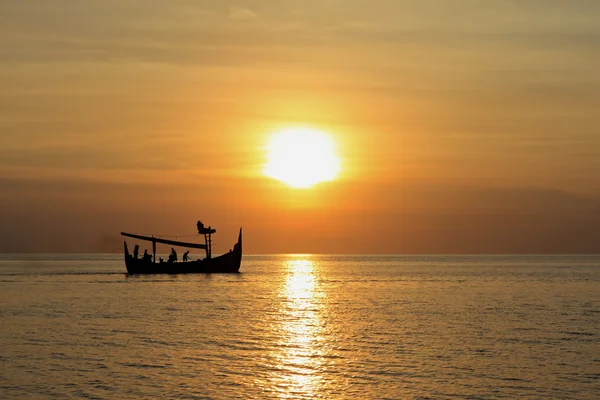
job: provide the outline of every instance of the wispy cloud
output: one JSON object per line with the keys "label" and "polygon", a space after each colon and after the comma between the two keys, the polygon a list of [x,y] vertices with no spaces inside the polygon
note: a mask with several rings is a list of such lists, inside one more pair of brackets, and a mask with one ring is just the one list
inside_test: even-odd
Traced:
{"label": "wispy cloud", "polygon": [[[123,190],[123,199],[146,201],[154,196],[139,194],[138,183],[164,195],[165,203],[188,200],[196,207],[197,197],[171,196],[174,186],[204,189],[209,182],[220,183],[224,177],[238,178],[260,161],[257,133],[278,123],[306,123],[339,130],[350,142],[348,162],[357,166],[356,185],[362,191],[368,181],[388,182],[409,179],[451,185],[542,187],[582,193],[600,191],[600,72],[599,1],[566,1],[444,0],[374,0],[368,3],[355,0],[251,1],[193,0],[110,0],[0,1],[0,199],[11,197],[11,207],[0,207],[0,220],[14,214],[14,208],[28,202],[33,210],[45,215],[47,200],[69,192],[73,204],[78,193],[94,192],[100,210],[112,211],[102,203],[111,199],[114,184]],[[554,201],[552,194],[464,193],[455,202],[461,206],[532,204],[532,211]],[[393,228],[390,216],[411,193],[395,186],[387,207],[380,189],[368,190],[362,205],[373,203],[381,214],[381,224]],[[442,207],[452,198],[445,193],[416,193],[414,203],[432,201],[431,208]],[[582,220],[587,216],[570,210],[583,206],[574,200],[565,221]],[[529,226],[538,227],[555,210],[546,210],[540,219],[530,218]],[[236,185],[236,200],[253,193]],[[262,190],[257,189],[257,204],[265,204]],[[35,221],[26,210],[22,219]],[[435,223],[435,215],[420,224]],[[501,218],[491,217],[490,223],[501,223]],[[353,219],[340,214],[338,222]],[[263,218],[273,216],[265,208]],[[240,204],[230,210],[240,212]],[[61,207],[67,215],[71,207]]]}
{"label": "wispy cloud", "polygon": [[241,21],[245,21],[257,19],[258,15],[254,12],[249,9],[235,6],[230,6],[229,9],[228,17],[233,20]]}

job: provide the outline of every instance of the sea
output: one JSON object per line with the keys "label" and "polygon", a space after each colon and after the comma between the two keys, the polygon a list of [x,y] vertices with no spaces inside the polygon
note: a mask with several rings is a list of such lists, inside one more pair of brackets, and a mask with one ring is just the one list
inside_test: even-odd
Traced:
{"label": "sea", "polygon": [[394,399],[600,399],[600,256],[587,255],[407,256],[269,255],[244,256],[239,274],[127,276],[122,256],[114,254],[0,255],[0,399]]}

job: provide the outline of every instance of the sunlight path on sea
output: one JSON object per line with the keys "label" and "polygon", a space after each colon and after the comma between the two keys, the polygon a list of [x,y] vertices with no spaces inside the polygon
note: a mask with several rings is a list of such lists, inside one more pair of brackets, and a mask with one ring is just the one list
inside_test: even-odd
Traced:
{"label": "sunlight path on sea", "polygon": [[281,307],[279,311],[280,319],[274,329],[280,339],[272,356],[276,363],[283,367],[271,374],[270,380],[273,386],[273,391],[278,393],[281,399],[303,396],[311,398],[317,393],[322,381],[321,366],[322,368],[321,350],[324,339],[320,309],[324,303],[324,293],[317,290],[315,271],[316,265],[307,256],[291,256],[284,264],[286,278],[280,290]]}

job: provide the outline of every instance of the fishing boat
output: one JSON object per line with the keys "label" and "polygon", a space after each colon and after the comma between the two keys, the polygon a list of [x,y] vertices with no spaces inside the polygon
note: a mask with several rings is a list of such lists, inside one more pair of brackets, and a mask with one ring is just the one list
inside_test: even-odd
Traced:
{"label": "fishing boat", "polygon": [[[204,235],[204,243],[183,242],[152,236],[146,236],[122,232],[121,235],[132,238],[152,242],[152,256],[146,252],[140,257],[137,244],[132,255],[129,253],[127,242],[124,240],[124,252],[126,269],[129,274],[175,274],[198,273],[238,273],[240,268],[242,253],[242,229],[240,229],[237,242],[229,252],[213,258],[212,253],[212,235],[217,231],[211,227],[205,227],[202,221],[197,221],[198,235]],[[185,253],[182,260],[178,261],[174,248],[166,261],[162,259],[156,260],[156,243],[191,249],[202,249],[206,251],[206,258],[194,260],[188,259],[189,251]]]}

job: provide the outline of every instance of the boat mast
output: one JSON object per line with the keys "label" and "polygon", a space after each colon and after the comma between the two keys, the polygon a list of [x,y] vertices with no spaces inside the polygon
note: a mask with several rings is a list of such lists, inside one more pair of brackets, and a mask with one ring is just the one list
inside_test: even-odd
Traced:
{"label": "boat mast", "polygon": [[206,257],[207,259],[211,259],[212,253],[212,237],[211,235],[217,231],[210,226],[206,227],[205,226],[201,221],[198,221],[197,224],[198,234],[202,234],[204,235],[205,243]]}
{"label": "boat mast", "polygon": [[204,235],[206,246],[206,253],[207,259],[211,259],[211,248],[212,240],[211,235],[213,235],[209,232],[210,233],[204,233]]}

